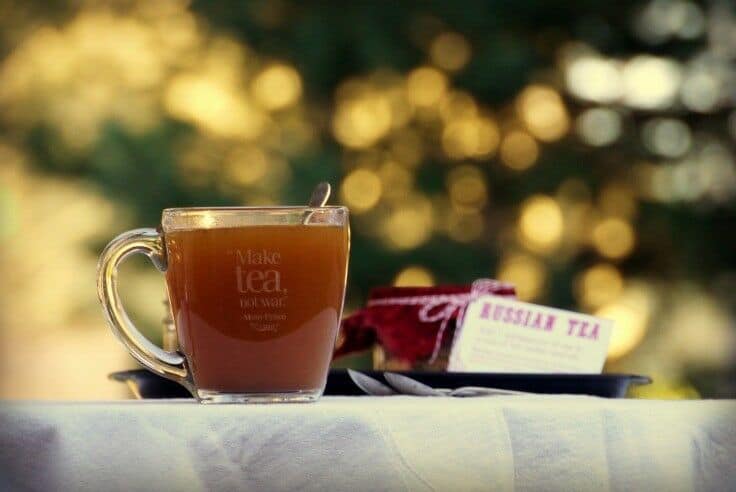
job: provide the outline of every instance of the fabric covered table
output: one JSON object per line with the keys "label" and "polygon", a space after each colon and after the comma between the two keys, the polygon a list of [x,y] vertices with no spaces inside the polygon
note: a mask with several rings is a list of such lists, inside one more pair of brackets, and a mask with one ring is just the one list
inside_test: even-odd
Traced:
{"label": "fabric covered table", "polygon": [[615,400],[569,396],[523,396],[457,399],[403,397],[328,397],[315,404],[202,406],[188,401],[134,401],[89,403],[49,402],[5,402],[0,404],[0,489],[7,490],[157,491],[162,490],[466,490],[624,491],[629,490],[736,490],[736,401],[669,401]]}

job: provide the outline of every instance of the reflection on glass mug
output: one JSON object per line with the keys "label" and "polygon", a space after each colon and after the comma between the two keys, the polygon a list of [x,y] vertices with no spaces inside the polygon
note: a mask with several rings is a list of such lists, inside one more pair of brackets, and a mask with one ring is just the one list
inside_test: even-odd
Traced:
{"label": "reflection on glass mug", "polygon": [[[103,250],[98,267],[98,292],[107,320],[115,334],[139,362],[155,373],[181,383],[202,403],[315,401],[323,392],[342,313],[349,251],[348,209],[341,207],[274,207],[260,208],[238,207],[234,208],[184,208],[163,210],[161,229],[137,229],[118,236]],[[133,325],[123,309],[117,290],[117,267],[131,253],[144,253],[165,274],[169,298],[179,341],[179,352],[167,352],[147,340]]]}

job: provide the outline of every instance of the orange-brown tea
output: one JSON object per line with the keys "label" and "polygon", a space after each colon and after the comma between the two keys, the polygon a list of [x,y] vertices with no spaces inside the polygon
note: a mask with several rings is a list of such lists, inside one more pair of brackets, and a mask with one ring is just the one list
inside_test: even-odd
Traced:
{"label": "orange-brown tea", "polygon": [[181,350],[186,356],[195,386],[201,391],[233,393],[287,392],[322,388],[337,334],[343,301],[349,240],[347,226],[297,225],[260,225],[172,231],[165,234],[168,257],[167,283]]}

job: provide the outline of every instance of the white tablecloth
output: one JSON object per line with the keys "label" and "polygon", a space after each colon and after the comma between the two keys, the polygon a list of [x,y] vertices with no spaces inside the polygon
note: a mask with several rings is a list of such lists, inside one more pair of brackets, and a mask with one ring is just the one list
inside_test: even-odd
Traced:
{"label": "white tablecloth", "polygon": [[0,402],[0,489],[5,490],[104,491],[251,490],[480,490],[557,491],[700,490],[709,491],[736,490],[736,401],[696,401],[684,402],[617,400],[567,396],[516,396],[462,399],[399,397],[328,397],[315,404],[204,406],[183,401],[71,403],[67,402]]}

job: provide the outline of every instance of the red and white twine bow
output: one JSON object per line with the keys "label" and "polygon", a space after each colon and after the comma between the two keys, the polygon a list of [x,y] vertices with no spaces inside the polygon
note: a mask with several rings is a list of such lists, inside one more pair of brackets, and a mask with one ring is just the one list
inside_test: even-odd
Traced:
{"label": "red and white twine bow", "polygon": [[434,323],[441,321],[430,360],[430,364],[435,362],[440,352],[445,332],[450,321],[455,317],[457,330],[455,336],[462,325],[465,312],[470,302],[483,295],[500,295],[506,297],[515,297],[513,285],[489,279],[480,279],[473,282],[470,293],[429,295],[421,296],[392,297],[368,300],[367,306],[408,305],[421,306],[418,312],[419,322]]}

